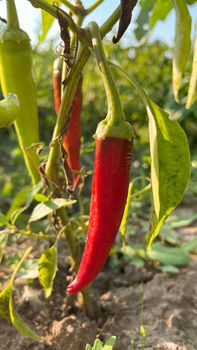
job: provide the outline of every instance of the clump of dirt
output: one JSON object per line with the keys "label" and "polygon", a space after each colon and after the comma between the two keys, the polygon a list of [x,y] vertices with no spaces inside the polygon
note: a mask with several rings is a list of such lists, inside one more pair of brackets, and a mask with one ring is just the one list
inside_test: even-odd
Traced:
{"label": "clump of dirt", "polygon": [[65,274],[60,271],[57,276],[53,294],[47,301],[44,297],[38,286],[30,287],[30,291],[21,287],[23,295],[16,297],[15,305],[22,318],[43,337],[43,344],[20,336],[8,322],[1,319],[0,326],[0,350],[58,350],[62,349],[71,350],[84,350],[87,343],[92,344],[96,336],[103,340],[113,335],[118,336],[114,350],[193,350],[197,350],[197,338],[196,334],[197,326],[197,283],[197,262],[193,261],[189,267],[183,269],[179,274],[172,277],[162,273],[155,274],[147,269],[134,268],[128,265],[122,273],[117,273],[112,276],[102,272],[93,287],[93,292],[97,309],[97,319],[89,320],[79,306],[68,307],[65,293],[66,287]]}

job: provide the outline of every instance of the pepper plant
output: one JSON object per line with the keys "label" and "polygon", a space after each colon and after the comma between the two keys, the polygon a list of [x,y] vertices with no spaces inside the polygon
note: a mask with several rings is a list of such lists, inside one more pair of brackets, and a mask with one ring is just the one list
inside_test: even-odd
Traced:
{"label": "pepper plant", "polygon": [[[115,46],[125,32],[131,20],[137,1],[124,1],[115,9],[100,27],[96,22],[90,22],[86,28],[82,26],[84,18],[99,6],[104,0],[98,0],[86,9],[81,1],[60,1],[30,0],[31,5],[42,10],[43,27],[42,40],[54,19],[59,20],[59,33],[62,43],[54,68],[54,99],[57,116],[54,120],[55,125],[47,154],[43,150],[43,145],[39,140],[38,113],[35,86],[32,73],[32,52],[28,35],[20,28],[14,0],[7,0],[7,21],[0,36],[0,75],[2,91],[5,99],[0,102],[0,126],[4,127],[14,123],[18,139],[32,183],[19,206],[13,210],[11,215],[1,214],[0,219],[3,228],[1,234],[5,243],[8,236],[19,234],[32,240],[32,246],[27,250],[14,271],[11,279],[0,293],[0,315],[10,320],[20,333],[38,340],[39,338],[21,319],[14,309],[12,294],[14,280],[23,262],[34,250],[34,242],[49,241],[48,248],[43,252],[38,261],[38,276],[47,298],[51,295],[58,264],[58,253],[60,241],[66,241],[70,251],[70,263],[74,280],[67,289],[68,293],[81,292],[85,311],[89,317],[95,317],[90,295],[90,285],[101,270],[106,261],[119,229],[125,239],[125,225],[129,212],[129,205],[134,181],[130,177],[131,159],[134,135],[130,124],[126,120],[122,104],[113,75],[114,71],[124,77],[130,85],[135,87],[147,111],[147,127],[149,131],[151,166],[149,183],[140,193],[150,192],[151,201],[150,218],[150,228],[147,234],[147,243],[149,250],[165,220],[181,201],[190,176],[190,154],[187,138],[178,121],[174,120],[151,99],[130,72],[126,72],[116,63],[108,61],[102,41],[115,24],[119,22],[117,35],[112,39]],[[91,55],[96,57],[97,64],[106,94],[108,108],[106,118],[99,123],[95,135],[96,145],[92,192],[89,216],[84,215],[82,208],[82,190],[85,186],[84,179],[86,175],[80,165],[80,141],[81,137],[80,118],[83,99],[82,91],[84,68]],[[173,63],[173,88],[175,99],[179,102],[179,91],[190,49],[191,20],[185,0],[174,0],[168,4],[165,15],[174,5],[176,12],[176,36]],[[187,108],[191,107],[196,97],[196,68],[195,57],[187,101]],[[155,7],[162,4],[159,0],[147,9],[144,2],[140,2],[140,13],[137,20],[139,24],[138,31],[144,22],[139,17],[146,11],[157,13]],[[79,233],[87,231],[87,240],[81,261]],[[25,210],[29,213],[29,221],[22,229],[18,224],[18,219]],[[34,232],[33,225],[40,221],[44,224],[40,232]],[[74,302],[68,294],[68,304]],[[77,204],[81,211],[76,214]],[[66,5],[68,12],[60,5]],[[151,27],[155,25],[153,17]],[[44,226],[48,222],[46,230]]]}

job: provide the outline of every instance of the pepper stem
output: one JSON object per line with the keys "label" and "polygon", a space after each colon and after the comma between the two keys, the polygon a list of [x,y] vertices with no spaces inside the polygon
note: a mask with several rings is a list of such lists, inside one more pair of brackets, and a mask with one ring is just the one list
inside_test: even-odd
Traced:
{"label": "pepper stem", "polygon": [[14,0],[6,0],[7,12],[7,20],[8,28],[12,28],[19,29],[19,22],[18,17]]}
{"label": "pepper stem", "polygon": [[121,121],[125,121],[125,116],[123,111],[122,106],[116,86],[105,55],[102,43],[102,41],[99,27],[96,22],[91,22],[89,25],[89,29],[91,33],[93,47],[96,57],[100,71],[107,97],[108,105],[108,109],[107,118],[106,118],[111,126],[120,123]]}

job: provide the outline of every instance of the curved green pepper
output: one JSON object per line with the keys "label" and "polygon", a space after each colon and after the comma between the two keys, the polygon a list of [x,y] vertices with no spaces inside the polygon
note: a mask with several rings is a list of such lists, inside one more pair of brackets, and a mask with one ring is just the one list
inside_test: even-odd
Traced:
{"label": "curved green pepper", "polygon": [[14,0],[6,0],[7,6],[7,13],[8,17],[7,24],[0,34],[0,76],[2,89],[4,97],[11,91],[18,96],[20,104],[20,112],[17,116],[15,123],[14,122],[19,142],[21,148],[24,156],[25,162],[33,182],[34,184],[40,180],[39,167],[39,159],[35,149],[34,144],[39,142],[39,134],[38,117],[36,91],[32,75],[32,49],[30,44],[30,40],[27,34],[19,28],[19,24]]}
{"label": "curved green pepper", "polygon": [[12,94],[10,93],[5,99],[0,101],[0,128],[10,126],[16,119],[19,112],[19,101],[18,97],[14,94]]}

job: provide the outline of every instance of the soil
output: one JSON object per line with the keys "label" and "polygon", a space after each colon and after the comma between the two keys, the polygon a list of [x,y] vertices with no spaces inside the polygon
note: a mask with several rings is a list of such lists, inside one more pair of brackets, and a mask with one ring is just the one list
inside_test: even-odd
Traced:
{"label": "soil", "polygon": [[[87,343],[93,344],[96,336],[103,341],[115,334],[117,338],[114,350],[197,350],[197,260],[193,259],[189,266],[182,268],[179,274],[173,275],[166,274],[154,270],[149,266],[138,268],[128,264],[112,270],[107,266],[100,274],[94,283],[92,288],[93,302],[96,318],[90,319],[86,316],[78,300],[72,305],[71,300],[67,300],[65,292],[67,283],[65,276],[67,272],[60,266],[55,280],[53,293],[50,298],[46,299],[37,281],[32,284],[24,285],[20,278],[16,279],[15,288],[15,308],[24,321],[42,336],[42,342],[33,341],[20,335],[10,323],[0,317],[0,350],[84,350]],[[185,234],[197,234],[196,230],[192,231],[187,228]]]}
{"label": "soil", "polygon": [[[135,349],[154,350],[197,350],[197,283],[197,262],[193,261],[189,267],[183,269],[178,275],[171,277],[162,273],[154,273],[146,269],[138,269],[128,265],[123,272],[110,277],[104,273],[101,273],[93,290],[98,316],[96,320],[89,320],[79,305],[72,309],[66,305],[65,289],[61,281],[66,279],[63,272],[59,271],[56,278],[55,289],[52,296],[46,300],[39,289],[30,287],[20,287],[24,294],[18,296],[17,311],[29,325],[43,337],[43,343],[36,342],[23,337],[6,321],[0,319],[0,350],[57,350],[61,349],[70,350],[84,350],[86,343],[92,344],[96,336],[103,340],[113,335],[117,336],[115,350],[131,350]],[[146,338],[140,334],[140,325],[145,327]],[[99,284],[103,286],[103,292],[98,289]]]}

